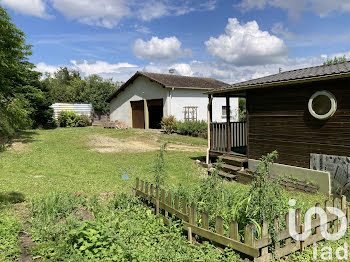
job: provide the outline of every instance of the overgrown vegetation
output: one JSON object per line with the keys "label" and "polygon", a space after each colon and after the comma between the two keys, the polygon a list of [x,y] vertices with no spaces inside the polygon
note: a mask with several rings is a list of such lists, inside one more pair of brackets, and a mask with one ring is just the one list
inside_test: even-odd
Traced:
{"label": "overgrown vegetation", "polygon": [[61,111],[58,118],[58,123],[60,127],[84,127],[89,126],[91,125],[91,121],[89,117],[85,115],[79,115],[77,114],[73,111]]}
{"label": "overgrown vegetation", "polygon": [[322,64],[324,65],[329,65],[342,63],[347,62],[347,59],[345,54],[344,56],[340,57],[335,56],[334,58],[329,59]]}
{"label": "overgrown vegetation", "polygon": [[167,179],[168,175],[166,170],[165,161],[165,156],[166,150],[168,143],[164,143],[160,148],[155,160],[154,173],[154,182],[157,188],[158,187],[164,186],[165,182]]}
{"label": "overgrown vegetation", "polygon": [[183,235],[179,222],[173,222],[170,226],[165,227],[162,220],[156,217],[136,199],[131,199],[129,195],[122,194],[108,200],[99,200],[95,197],[83,198],[71,194],[53,193],[44,198],[35,199],[32,203],[31,214],[33,218],[32,232],[37,244],[32,253],[34,257],[41,258],[46,261],[157,261],[239,261],[238,257],[231,251],[229,257],[225,257],[212,246],[208,244],[197,246],[190,244]]}
{"label": "overgrown vegetation", "polygon": [[19,258],[20,250],[19,245],[18,247],[19,241],[19,233],[22,229],[22,225],[19,219],[12,215],[8,214],[8,210],[4,209],[0,209],[0,261],[7,262],[15,261]]}

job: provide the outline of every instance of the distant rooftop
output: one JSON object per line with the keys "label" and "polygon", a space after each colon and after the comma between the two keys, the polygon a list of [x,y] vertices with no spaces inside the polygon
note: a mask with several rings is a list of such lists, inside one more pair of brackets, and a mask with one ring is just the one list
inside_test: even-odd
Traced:
{"label": "distant rooftop", "polygon": [[111,97],[107,99],[108,103],[122,91],[138,77],[143,76],[163,86],[164,87],[173,88],[196,89],[202,89],[204,93],[204,91],[209,91],[209,90],[222,88],[230,84],[211,78],[193,77],[176,75],[166,74],[162,74],[146,72],[137,71],[134,75],[115,92]]}

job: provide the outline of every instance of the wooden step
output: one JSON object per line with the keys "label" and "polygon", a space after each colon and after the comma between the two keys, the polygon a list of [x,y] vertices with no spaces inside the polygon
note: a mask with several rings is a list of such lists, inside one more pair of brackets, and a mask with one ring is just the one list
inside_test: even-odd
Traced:
{"label": "wooden step", "polygon": [[246,163],[248,163],[248,159],[244,157],[233,155],[223,155],[218,158],[220,159],[226,164],[230,164],[235,166],[242,167],[246,166]]}
{"label": "wooden step", "polygon": [[222,163],[220,166],[220,169],[224,171],[232,174],[236,174],[237,172],[241,170],[241,167],[236,166]]}
{"label": "wooden step", "polygon": [[[219,170],[217,174],[222,177],[232,180],[236,180],[237,178],[237,176],[230,173],[225,172],[221,170]],[[211,175],[214,171],[213,169],[209,169],[208,171]]]}

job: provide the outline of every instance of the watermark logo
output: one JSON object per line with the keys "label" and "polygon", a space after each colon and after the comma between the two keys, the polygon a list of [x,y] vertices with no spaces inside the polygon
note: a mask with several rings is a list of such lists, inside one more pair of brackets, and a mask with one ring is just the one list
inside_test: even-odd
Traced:
{"label": "watermark logo", "polygon": [[[327,229],[328,220],[327,218],[327,214],[325,210],[319,207],[312,207],[306,212],[304,220],[304,232],[299,234],[296,229],[296,209],[289,209],[289,232],[291,237],[297,241],[303,241],[307,240],[312,233],[312,218],[314,215],[318,215],[320,219],[320,230],[323,237],[327,240],[332,241],[336,241],[343,237],[346,233],[347,229],[347,218],[343,211],[338,208],[334,207],[326,207],[328,213],[333,214],[337,216],[341,223],[340,229],[334,233],[329,233]],[[289,202],[289,206],[293,207],[296,205],[296,201],[292,198]]]}
{"label": "watermark logo", "polygon": [[[289,233],[291,237],[297,241],[306,241],[312,233],[312,218],[314,215],[318,215],[320,219],[320,233],[326,240],[331,241],[337,241],[345,235],[347,230],[348,220],[346,216],[342,210],[336,207],[326,207],[327,213],[325,210],[319,207],[313,207],[308,210],[305,215],[304,222],[304,232],[300,233],[297,232],[296,217],[296,210],[291,208],[289,211]],[[319,257],[317,245],[318,244],[314,243],[313,254],[313,259],[316,260],[319,258],[322,260],[333,260],[333,248],[325,246],[320,249],[321,253]],[[339,222],[341,223],[338,231],[334,233],[329,233],[327,224],[328,224],[327,212],[336,216]],[[335,251],[335,257],[339,260],[348,260],[348,244],[345,242],[344,246],[338,247]],[[296,202],[293,198],[289,202],[290,207],[295,207]]]}

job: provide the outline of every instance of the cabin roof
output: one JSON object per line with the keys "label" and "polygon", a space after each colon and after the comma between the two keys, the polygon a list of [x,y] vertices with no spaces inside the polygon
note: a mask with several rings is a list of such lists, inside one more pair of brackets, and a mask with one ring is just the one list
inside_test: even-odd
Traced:
{"label": "cabin roof", "polygon": [[212,94],[230,92],[236,92],[250,89],[271,87],[272,86],[280,86],[288,84],[300,83],[312,81],[317,81],[330,79],[335,78],[341,78],[350,77],[350,61],[348,61],[343,63],[327,65],[317,66],[287,71],[272,75],[251,80],[238,83],[221,88],[209,91],[206,93]]}
{"label": "cabin roof", "polygon": [[208,91],[214,89],[218,89],[228,85],[227,83],[211,78],[194,77],[175,75],[154,73],[137,71],[130,79],[126,82],[113,94],[106,100],[109,102],[114,98],[129,85],[139,76],[143,76],[159,84],[164,87],[171,88],[196,89],[199,89],[204,91]]}

